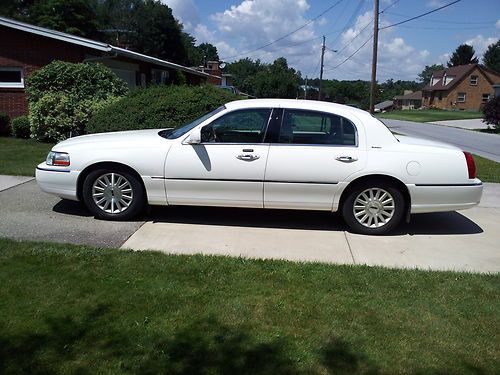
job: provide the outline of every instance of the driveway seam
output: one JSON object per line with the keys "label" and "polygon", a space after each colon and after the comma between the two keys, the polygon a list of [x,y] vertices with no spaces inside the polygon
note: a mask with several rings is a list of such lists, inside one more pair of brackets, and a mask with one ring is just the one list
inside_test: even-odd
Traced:
{"label": "driveway seam", "polygon": [[[6,188],[2,190],[0,190],[0,192],[2,192],[10,190],[19,186],[25,184],[34,180],[35,178],[36,177],[31,177],[32,178],[28,180],[17,184]],[[15,177],[29,177],[31,176],[12,176]]]}
{"label": "driveway seam", "polygon": [[352,258],[353,264],[357,264],[354,257],[351,247],[351,246],[347,237],[346,231],[344,231],[344,236],[346,240],[349,250],[350,253]]}

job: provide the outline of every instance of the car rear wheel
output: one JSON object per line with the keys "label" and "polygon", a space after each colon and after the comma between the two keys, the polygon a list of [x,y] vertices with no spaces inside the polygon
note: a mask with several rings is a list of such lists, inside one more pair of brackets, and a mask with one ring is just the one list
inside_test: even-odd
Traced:
{"label": "car rear wheel", "polygon": [[144,207],[144,191],[142,186],[136,177],[124,170],[110,170],[100,169],[90,173],[85,179],[83,187],[83,199],[86,205],[95,216],[102,219],[113,220],[124,220],[132,218],[139,214]]}
{"label": "car rear wheel", "polygon": [[400,190],[391,184],[383,181],[374,181],[358,185],[350,191],[342,206],[342,214],[345,221],[352,231],[357,233],[374,235],[385,234],[393,230],[401,221],[403,217],[405,202],[404,197]]}

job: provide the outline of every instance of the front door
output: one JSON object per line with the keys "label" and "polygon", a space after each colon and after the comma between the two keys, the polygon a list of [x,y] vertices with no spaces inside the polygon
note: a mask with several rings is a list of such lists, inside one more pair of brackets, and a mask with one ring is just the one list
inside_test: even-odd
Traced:
{"label": "front door", "polygon": [[269,145],[263,143],[272,110],[268,108],[249,109],[232,111],[221,116],[202,128],[201,135],[201,144],[194,145],[179,143],[174,144],[168,153],[165,169],[167,201],[171,205],[200,205],[254,207],[263,207],[263,187],[264,173],[269,149]]}
{"label": "front door", "polygon": [[332,210],[334,198],[338,183],[345,180],[351,174],[363,168],[366,162],[366,152],[358,148],[356,127],[351,121],[343,117],[328,113],[313,111],[285,109],[282,116],[278,142],[272,143],[270,147],[265,177],[264,196],[264,208],[281,208],[323,210]]}

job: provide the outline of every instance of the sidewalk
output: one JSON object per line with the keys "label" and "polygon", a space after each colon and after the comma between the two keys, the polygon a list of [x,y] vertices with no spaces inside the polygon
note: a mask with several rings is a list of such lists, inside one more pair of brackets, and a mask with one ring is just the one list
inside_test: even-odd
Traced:
{"label": "sidewalk", "polygon": [[483,119],[465,119],[463,120],[452,120],[440,121],[428,122],[431,124],[446,126],[452,127],[472,130],[477,129],[487,129],[488,125],[481,120]]}
{"label": "sidewalk", "polygon": [[29,181],[34,179],[34,177],[18,176],[0,175],[0,191],[2,191],[13,187],[18,185]]}

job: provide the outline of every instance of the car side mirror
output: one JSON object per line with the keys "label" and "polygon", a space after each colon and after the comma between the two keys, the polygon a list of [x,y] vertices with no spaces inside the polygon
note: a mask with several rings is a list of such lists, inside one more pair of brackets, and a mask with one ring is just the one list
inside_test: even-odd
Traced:
{"label": "car side mirror", "polygon": [[201,130],[200,128],[196,128],[191,132],[186,140],[186,143],[191,144],[200,144],[201,142]]}

